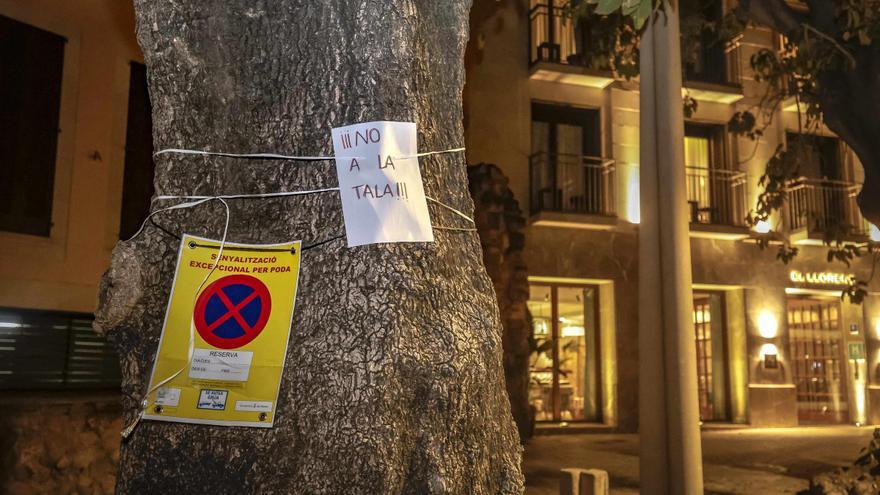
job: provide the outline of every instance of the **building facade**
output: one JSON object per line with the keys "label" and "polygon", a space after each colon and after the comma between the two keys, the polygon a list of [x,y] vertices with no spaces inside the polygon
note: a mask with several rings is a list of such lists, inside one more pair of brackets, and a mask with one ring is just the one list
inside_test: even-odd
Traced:
{"label": "building facade", "polygon": [[148,208],[152,187],[151,130],[145,71],[135,36],[134,16],[131,3],[100,0],[72,2],[0,0],[0,130],[0,288],[0,396],[14,391],[108,389],[118,395],[119,373],[115,355],[90,328],[101,275],[109,264],[111,250]]}
{"label": "building facade", "polygon": [[[783,104],[759,143],[732,135],[725,126],[734,113],[757,106],[766,90],[749,71],[749,57],[760,49],[778,47],[779,37],[770,30],[751,28],[734,44],[699,46],[696,55],[685,59],[683,70],[687,93],[699,102],[696,113],[686,121],[684,142],[693,272],[693,315],[701,421],[771,426],[880,422],[880,305],[873,292],[861,306],[841,300],[840,294],[853,278],[868,280],[872,263],[864,258],[848,266],[828,263],[820,235],[825,221],[843,222],[857,226],[853,243],[868,244],[874,229],[862,219],[855,204],[863,171],[854,154],[827,129],[820,129],[813,154],[801,163],[802,178],[790,184],[789,201],[771,225],[800,249],[800,255],[788,266],[777,260],[775,246],[762,250],[755,241],[772,228],[768,224],[750,230],[744,219],[761,191],[758,181],[775,150],[800,138],[797,105]],[[473,39],[481,48],[480,62],[469,70],[465,98],[468,157],[470,163],[489,162],[501,167],[528,221],[525,254],[531,290],[529,303],[538,350],[532,356],[530,399],[539,422],[597,424],[631,432],[637,428],[638,354],[654,350],[638,348],[639,112],[638,82],[616,79],[592,62],[590,24],[564,18],[564,0],[526,0],[522,6],[509,3],[478,29]],[[707,16],[722,15],[727,2],[705,2]]]}

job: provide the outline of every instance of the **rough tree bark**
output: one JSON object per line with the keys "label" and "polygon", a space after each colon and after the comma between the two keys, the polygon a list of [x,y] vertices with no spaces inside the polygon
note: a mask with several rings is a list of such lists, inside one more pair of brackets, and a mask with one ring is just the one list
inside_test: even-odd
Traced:
{"label": "rough tree bark", "polygon": [[475,206],[475,221],[480,235],[485,266],[494,285],[502,318],[505,384],[511,405],[511,411],[523,442],[532,437],[535,423],[535,415],[529,401],[530,359],[534,344],[531,320],[527,304],[529,296],[528,273],[523,252],[525,244],[525,219],[501,169],[492,164],[482,163],[468,167],[469,187]]}
{"label": "rough tree bark", "polygon": [[[347,249],[343,238],[304,252],[292,334],[273,429],[227,428],[144,421],[122,448],[118,487],[119,493],[323,493],[492,494],[521,492],[520,449],[503,384],[499,316],[490,280],[482,264],[479,240],[475,233],[437,230],[435,243],[374,245]],[[420,149],[437,150],[462,146],[461,98],[469,0],[398,0],[135,0],[139,38],[149,70],[156,148],[184,148],[246,152],[256,150],[308,155],[331,154],[330,127],[383,119],[418,122]],[[127,422],[133,418],[147,385],[171,285],[178,240],[152,225],[137,239],[119,244],[104,280],[96,327],[107,333],[121,354]],[[301,163],[162,155],[157,158],[156,194],[222,194],[311,189],[336,185],[333,162]],[[337,193],[294,198],[231,201],[230,242],[269,243],[302,238],[307,245],[340,236],[345,230]],[[427,194],[463,211],[473,212],[463,155],[441,155],[420,160]],[[223,229],[224,209],[217,203],[160,215],[156,221],[166,230],[219,238]],[[431,205],[433,224],[454,224],[457,217]]]}
{"label": "rough tree bark", "polygon": [[[852,148],[862,163],[865,174],[864,185],[857,199],[863,215],[875,225],[880,225],[880,125],[877,120],[880,110],[880,51],[880,45],[876,41],[871,45],[854,49],[850,52],[856,61],[856,69],[825,71],[819,78],[820,92],[819,97],[824,123]],[[805,11],[793,9],[785,0],[740,0],[737,13],[741,18],[750,20],[795,39],[803,36],[803,25],[807,24],[839,40],[840,30],[836,13],[840,1],[818,0],[806,0],[809,9]]]}

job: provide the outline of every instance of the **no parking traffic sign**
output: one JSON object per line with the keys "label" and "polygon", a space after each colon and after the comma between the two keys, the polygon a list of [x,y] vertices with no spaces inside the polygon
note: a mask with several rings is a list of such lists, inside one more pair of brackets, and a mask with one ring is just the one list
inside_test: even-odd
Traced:
{"label": "no parking traffic sign", "polygon": [[186,235],[182,239],[174,283],[150,383],[145,419],[230,426],[272,427],[274,421],[275,407],[291,328],[300,257],[300,242],[271,245],[250,245],[226,243],[216,269],[211,272],[219,253],[219,242]]}
{"label": "no parking traffic sign", "polygon": [[235,349],[247,344],[256,338],[266,325],[271,309],[271,296],[266,286],[258,279],[249,275],[231,275],[219,279],[210,284],[198,297],[194,313],[194,322],[199,334],[208,344],[221,349]]}

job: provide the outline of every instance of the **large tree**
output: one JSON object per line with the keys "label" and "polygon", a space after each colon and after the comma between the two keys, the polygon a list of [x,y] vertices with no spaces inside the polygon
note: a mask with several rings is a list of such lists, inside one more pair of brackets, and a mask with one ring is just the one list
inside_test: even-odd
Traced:
{"label": "large tree", "polygon": [[[334,192],[300,197],[230,201],[229,241],[270,244],[299,238],[316,247],[304,251],[292,332],[273,429],[254,429],[142,421],[122,448],[118,487],[119,493],[329,493],[490,494],[522,492],[521,449],[503,385],[499,316],[491,283],[482,264],[480,243],[474,232],[436,230],[434,243],[385,244],[346,248],[340,199]],[[330,127],[371,120],[415,121],[421,150],[457,148],[463,142],[461,99],[469,1],[263,0],[135,0],[139,41],[148,67],[156,149],[183,148],[233,152],[264,151],[298,155],[330,155]],[[162,213],[138,238],[118,244],[103,283],[96,327],[109,336],[121,355],[126,422],[133,420],[146,390],[171,286],[180,232],[220,238],[226,215],[222,204],[211,202],[193,208]],[[336,185],[333,162],[285,162],[164,154],[158,157],[155,184],[158,195],[250,193],[311,189]],[[446,154],[421,159],[426,193],[460,210],[472,212],[463,155]],[[434,224],[452,224],[457,217],[442,208],[431,211]]]}

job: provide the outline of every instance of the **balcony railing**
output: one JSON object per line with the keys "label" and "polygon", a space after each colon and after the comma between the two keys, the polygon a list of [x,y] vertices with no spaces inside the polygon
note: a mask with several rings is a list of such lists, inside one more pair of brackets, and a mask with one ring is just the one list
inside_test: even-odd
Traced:
{"label": "balcony railing", "polygon": [[786,220],[790,231],[805,229],[809,232],[822,233],[827,231],[831,228],[848,227],[850,235],[861,236],[869,236],[869,225],[862,215],[856,202],[856,198],[861,188],[861,184],[832,180],[806,178],[802,177],[791,182],[788,187],[788,196],[786,208]]}
{"label": "balcony railing", "polygon": [[532,214],[549,211],[554,212],[615,216],[615,166],[613,160],[587,156],[551,153],[536,153],[530,157],[530,208]]}
{"label": "balcony railing", "polygon": [[694,167],[687,167],[686,178],[687,192],[691,223],[745,227],[746,207],[746,175],[742,172],[728,170]]}
{"label": "balcony railing", "polygon": [[595,69],[608,69],[600,67],[592,67],[589,54],[579,52],[579,48],[584,51],[588,45],[589,32],[584,25],[582,30],[577,30],[576,26],[584,21],[565,16],[564,12],[568,5],[567,1],[557,1],[550,0],[535,5],[530,9],[529,20],[529,60],[531,65],[541,62],[550,62],[589,67]]}

